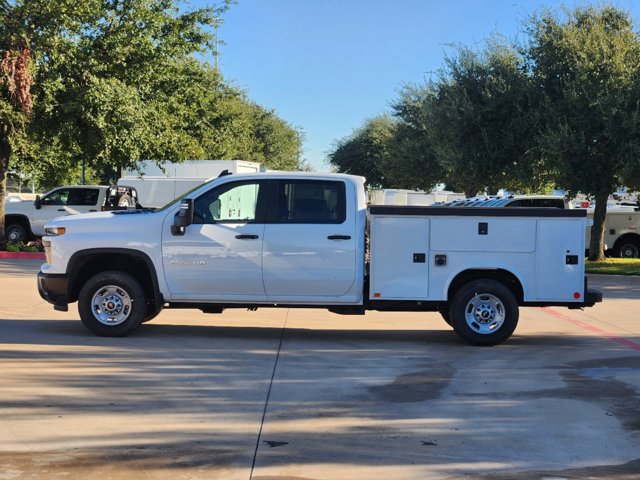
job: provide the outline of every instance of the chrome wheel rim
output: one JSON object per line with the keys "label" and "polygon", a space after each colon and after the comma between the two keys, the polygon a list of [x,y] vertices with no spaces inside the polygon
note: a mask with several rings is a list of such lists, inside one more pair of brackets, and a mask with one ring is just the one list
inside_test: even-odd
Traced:
{"label": "chrome wheel rim", "polygon": [[501,328],[504,323],[506,316],[505,307],[501,300],[495,296],[490,294],[476,294],[467,304],[465,310],[465,319],[468,327],[476,333],[481,334],[490,334],[494,333]]}
{"label": "chrome wheel rim", "polygon": [[93,296],[91,303],[93,316],[101,323],[110,326],[118,325],[127,320],[131,313],[132,301],[128,293],[120,287],[112,285],[108,285],[100,288]]}

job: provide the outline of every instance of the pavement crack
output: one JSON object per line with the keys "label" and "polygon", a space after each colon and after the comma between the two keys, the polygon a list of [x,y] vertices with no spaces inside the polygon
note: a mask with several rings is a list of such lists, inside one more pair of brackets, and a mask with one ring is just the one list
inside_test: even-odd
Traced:
{"label": "pavement crack", "polygon": [[[287,311],[280,338],[273,367],[266,398],[264,404],[260,426],[253,456],[249,480],[251,480],[253,477],[257,455],[259,448],[265,419],[274,380],[282,347],[290,310],[288,308]],[[265,441],[270,447],[281,446],[282,442],[273,442]],[[271,445],[271,443],[276,443],[280,445]]]}

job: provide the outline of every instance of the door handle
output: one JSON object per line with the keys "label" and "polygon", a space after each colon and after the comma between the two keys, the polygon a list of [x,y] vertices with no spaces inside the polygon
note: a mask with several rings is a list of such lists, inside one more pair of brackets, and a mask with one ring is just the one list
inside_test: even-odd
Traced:
{"label": "door handle", "polygon": [[242,234],[234,236],[237,239],[258,239],[259,237],[258,235],[246,234]]}
{"label": "door handle", "polygon": [[331,235],[327,237],[327,239],[332,240],[350,240],[351,238],[351,236],[347,235]]}
{"label": "door handle", "polygon": [[62,212],[67,211],[64,209],[57,209],[57,211]]}

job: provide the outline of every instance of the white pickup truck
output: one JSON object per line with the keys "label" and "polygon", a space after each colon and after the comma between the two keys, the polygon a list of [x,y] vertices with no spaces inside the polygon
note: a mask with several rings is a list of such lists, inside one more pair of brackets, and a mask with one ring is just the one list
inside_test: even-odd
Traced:
{"label": "white pickup truck", "polygon": [[41,196],[37,196],[35,200],[25,200],[18,202],[6,202],[5,207],[5,235],[8,241],[15,242],[22,242],[37,236],[43,236],[45,224],[56,217],[92,212],[96,212],[106,209],[129,208],[135,208],[137,203],[137,194],[134,188],[123,186],[75,185],[58,187]]}
{"label": "white pickup truck", "polygon": [[132,210],[96,213],[56,219],[47,225],[44,240],[47,261],[38,274],[39,293],[58,310],[67,311],[69,302],[77,302],[81,320],[88,329],[100,336],[127,336],[165,308],[198,308],[207,313],[220,313],[224,308],[293,307],[326,308],[335,313],[361,314],[368,310],[395,311],[439,311],[460,337],[471,344],[492,345],[506,341],[516,328],[520,306],[560,305],[575,308],[591,306],[602,299],[600,292],[587,289],[584,267],[584,235],[586,219],[584,210],[517,208],[502,209],[374,206],[367,208],[363,178],[339,174],[273,173],[222,176],[197,188],[159,211]]}

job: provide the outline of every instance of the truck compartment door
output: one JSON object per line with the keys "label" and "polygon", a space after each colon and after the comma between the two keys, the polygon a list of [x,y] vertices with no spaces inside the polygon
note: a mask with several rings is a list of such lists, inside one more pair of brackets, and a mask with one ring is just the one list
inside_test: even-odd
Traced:
{"label": "truck compartment door", "polygon": [[577,301],[583,301],[582,297],[575,299],[573,294],[579,291],[582,296],[584,287],[584,219],[572,221],[565,219],[549,220],[538,220],[537,230],[536,285],[536,300]]}
{"label": "truck compartment door", "polygon": [[428,299],[429,241],[429,229],[430,221],[426,218],[373,216],[371,231],[371,263],[370,298],[375,300],[392,299]]}

